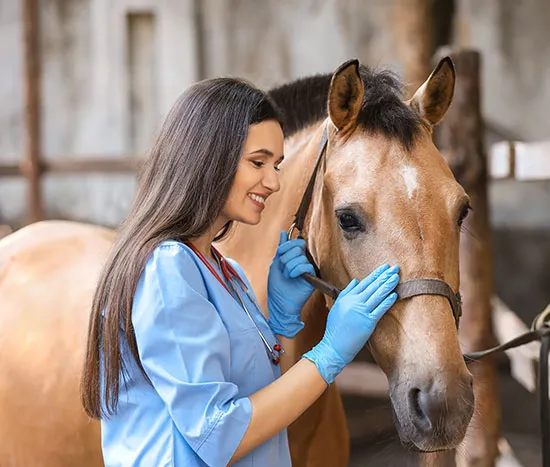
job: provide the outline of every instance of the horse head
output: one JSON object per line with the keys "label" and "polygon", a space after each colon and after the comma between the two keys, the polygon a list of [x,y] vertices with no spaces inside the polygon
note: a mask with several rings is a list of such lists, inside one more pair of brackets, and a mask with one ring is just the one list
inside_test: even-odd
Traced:
{"label": "horse head", "polygon": [[[431,139],[433,127],[442,119],[452,101],[455,79],[454,67],[450,59],[444,58],[409,101],[403,101],[398,80],[387,72],[375,72],[359,65],[357,60],[346,62],[333,74],[328,91],[328,116],[316,133],[316,142],[325,125],[328,133],[327,151],[316,183],[310,212],[303,231],[324,279],[342,288],[353,278],[363,278],[381,263],[399,264],[402,281],[427,278],[445,282],[456,293],[459,288],[459,241],[461,225],[469,209],[469,199]],[[463,439],[473,412],[472,378],[466,367],[458,341],[457,327],[449,301],[443,296],[423,294],[398,301],[382,319],[369,342],[371,352],[388,378],[390,396],[401,440],[422,452],[455,448]]]}

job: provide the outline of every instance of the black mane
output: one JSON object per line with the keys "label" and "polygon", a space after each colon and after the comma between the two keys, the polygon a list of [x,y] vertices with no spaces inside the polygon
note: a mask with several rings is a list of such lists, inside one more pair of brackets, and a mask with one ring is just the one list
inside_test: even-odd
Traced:
{"label": "black mane", "polygon": [[[407,149],[412,146],[422,124],[422,120],[415,110],[403,103],[402,85],[398,77],[389,70],[376,71],[363,65],[360,68],[360,74],[364,87],[364,98],[362,107],[359,117],[359,124],[366,130],[370,132],[380,132],[390,138],[397,138]],[[269,94],[284,114],[284,131],[286,137],[290,136],[311,124],[327,117],[327,98],[332,74],[323,74],[300,79],[269,91]]]}

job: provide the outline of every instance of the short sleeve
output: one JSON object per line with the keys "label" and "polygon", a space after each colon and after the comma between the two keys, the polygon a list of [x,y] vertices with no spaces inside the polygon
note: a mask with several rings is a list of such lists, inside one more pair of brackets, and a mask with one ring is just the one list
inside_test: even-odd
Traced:
{"label": "short sleeve", "polygon": [[135,295],[132,318],[140,359],[145,371],[157,392],[163,400],[175,425],[185,440],[208,466],[227,465],[239,444],[250,422],[252,408],[248,398],[237,398],[238,388],[228,380],[230,367],[230,343],[227,331],[214,305],[208,301],[204,283],[198,267],[184,246],[175,242],[161,245],[155,249],[144,270]]}

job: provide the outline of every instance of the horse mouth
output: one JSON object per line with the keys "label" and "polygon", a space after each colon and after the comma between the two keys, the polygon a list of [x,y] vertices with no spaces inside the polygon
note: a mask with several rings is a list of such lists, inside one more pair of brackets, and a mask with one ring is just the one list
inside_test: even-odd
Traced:
{"label": "horse mouth", "polygon": [[439,428],[428,432],[421,430],[413,423],[403,423],[402,420],[410,420],[410,414],[403,412],[409,410],[406,408],[398,414],[392,401],[391,405],[393,414],[394,422],[401,443],[404,448],[412,452],[423,453],[430,453],[447,451],[455,449],[460,445],[465,435],[466,429],[468,424],[458,423],[453,423],[445,430],[440,424]]}
{"label": "horse mouth", "polygon": [[428,440],[416,441],[418,442],[413,441],[407,436],[402,434],[398,428],[398,432],[402,446],[409,451],[419,453],[431,453],[449,451],[457,448],[460,443],[455,443],[443,445],[439,443],[432,443]]}
{"label": "horse mouth", "polygon": [[403,447],[409,451],[419,453],[419,454],[426,453],[431,453],[449,451],[455,449],[454,447],[443,448],[425,449],[420,448],[415,444],[411,441],[403,441],[402,439],[401,443]]}

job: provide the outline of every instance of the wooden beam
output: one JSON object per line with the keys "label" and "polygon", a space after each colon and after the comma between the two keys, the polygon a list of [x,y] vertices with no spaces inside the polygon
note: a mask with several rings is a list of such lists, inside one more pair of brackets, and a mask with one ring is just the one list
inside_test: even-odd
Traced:
{"label": "wooden beam", "polygon": [[35,222],[44,218],[40,181],[41,172],[40,167],[41,138],[40,123],[40,60],[39,37],[39,19],[38,0],[23,0],[22,6],[23,22],[24,66],[24,83],[26,136],[25,140],[26,156],[22,164],[24,174],[28,180],[28,196],[29,208],[28,219],[29,223]]}
{"label": "wooden beam", "polygon": [[72,159],[52,160],[44,161],[43,166],[44,172],[55,174],[64,173],[80,173],[103,172],[135,172],[139,167],[142,160],[130,157],[124,157],[113,159],[101,158],[97,158],[77,159]]}
{"label": "wooden beam", "polygon": [[[519,181],[550,180],[550,141],[531,142],[507,141],[500,141],[491,145],[488,156],[488,175],[492,180],[497,180],[514,178]],[[113,157],[103,156],[68,156],[58,157],[54,160],[41,160],[39,164],[39,172],[62,173],[111,172],[131,172],[136,170],[142,162],[141,158],[129,155]],[[0,165],[0,177],[20,176],[25,175],[24,169],[15,164]]]}
{"label": "wooden beam", "polygon": [[492,179],[503,179],[514,178],[515,174],[515,164],[514,143],[511,141],[501,141],[492,144],[489,150],[488,159],[489,172]]}
{"label": "wooden beam", "polygon": [[[136,172],[143,160],[141,159],[129,156],[113,158],[100,157],[73,158],[50,160],[42,160],[40,163],[40,172],[53,174],[88,173],[99,173]],[[11,165],[0,165],[0,177],[5,176],[25,176],[25,166],[20,166],[13,164]]]}
{"label": "wooden beam", "polygon": [[403,70],[402,74],[407,87],[404,97],[408,98],[428,77],[432,67],[432,58],[435,51],[435,34],[433,6],[434,0],[397,0],[394,5],[393,16],[393,29],[399,57]]}
{"label": "wooden beam", "polygon": [[492,145],[489,152],[489,168],[492,179],[507,179],[511,178],[520,181],[550,180],[550,141],[527,142],[515,141],[500,141]]}
{"label": "wooden beam", "polygon": [[0,177],[6,177],[21,176],[22,174],[21,169],[19,165],[11,164],[5,164],[0,166]]}
{"label": "wooden beam", "polygon": [[[493,331],[491,302],[493,281],[491,232],[487,191],[487,164],[483,145],[484,129],[481,115],[480,54],[473,50],[446,49],[437,54],[450,54],[456,68],[456,84],[453,101],[443,121],[437,128],[435,141],[451,168],[457,180],[469,195],[473,209],[464,222],[460,243],[460,291],[463,298],[463,313],[460,323],[459,337],[463,352],[479,351],[496,345],[497,341]],[[492,465],[498,453],[497,444],[500,428],[500,409],[496,360],[494,356],[469,367],[474,377],[474,386],[476,409],[466,436],[465,452],[470,452],[469,443],[473,443],[470,450],[482,454],[487,465]],[[466,465],[471,461],[466,456]]]}

